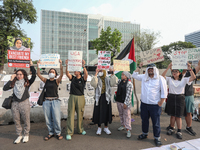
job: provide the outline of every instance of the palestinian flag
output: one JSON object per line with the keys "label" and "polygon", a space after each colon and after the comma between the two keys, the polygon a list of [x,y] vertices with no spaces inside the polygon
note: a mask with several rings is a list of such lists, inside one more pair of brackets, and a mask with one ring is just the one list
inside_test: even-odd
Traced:
{"label": "palestinian flag", "polygon": [[[116,59],[118,60],[122,60],[129,61],[130,67],[130,73],[132,74],[135,69],[136,71],[136,64],[135,53],[134,38],[133,38],[124,49],[118,56]],[[115,71],[115,74],[120,80],[121,78],[122,71]],[[132,94],[132,106],[134,106],[133,93]]]}

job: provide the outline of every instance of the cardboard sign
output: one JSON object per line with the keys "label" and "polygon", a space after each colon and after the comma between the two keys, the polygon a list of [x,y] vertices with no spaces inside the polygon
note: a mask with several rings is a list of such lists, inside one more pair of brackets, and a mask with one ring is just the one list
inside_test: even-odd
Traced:
{"label": "cardboard sign", "polygon": [[187,69],[188,54],[188,51],[186,50],[181,50],[177,51],[173,51],[172,54],[172,69]]}
{"label": "cardboard sign", "polygon": [[59,58],[60,60],[60,54],[42,54],[40,58],[40,63],[39,68],[60,68]]}
{"label": "cardboard sign", "polygon": [[188,51],[188,61],[196,60],[200,60],[200,48],[191,48],[189,49],[183,49],[186,50]]}
{"label": "cardboard sign", "polygon": [[115,60],[113,61],[114,63],[114,70],[119,71],[130,71],[130,68],[129,61],[119,60]]}
{"label": "cardboard sign", "polygon": [[108,70],[110,68],[111,58],[111,52],[109,51],[98,51],[98,69],[103,69]]}
{"label": "cardboard sign", "polygon": [[12,50],[8,50],[8,67],[12,67],[23,68],[29,68],[30,66],[30,51],[26,51]]}
{"label": "cardboard sign", "polygon": [[68,50],[68,71],[81,71],[82,67],[82,51],[74,51],[70,50],[69,52]]}
{"label": "cardboard sign", "polygon": [[164,58],[163,53],[161,47],[153,49],[150,50],[144,51],[142,51],[140,53],[140,57],[142,63],[143,61],[143,65],[145,65],[158,62],[164,61]]}

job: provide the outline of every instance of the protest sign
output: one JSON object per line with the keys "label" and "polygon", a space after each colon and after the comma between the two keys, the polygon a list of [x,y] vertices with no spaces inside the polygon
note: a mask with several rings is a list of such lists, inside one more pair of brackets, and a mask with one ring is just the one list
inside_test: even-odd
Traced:
{"label": "protest sign", "polygon": [[119,60],[115,60],[113,61],[114,63],[114,70],[119,71],[130,71],[130,68],[129,61]]}
{"label": "protest sign", "polygon": [[181,50],[177,51],[173,51],[172,54],[172,69],[187,69],[188,54],[188,51],[186,50]]}
{"label": "protest sign", "polygon": [[111,52],[109,51],[98,51],[98,69],[103,69],[108,70],[110,68],[111,58]]}
{"label": "protest sign", "polygon": [[200,48],[191,48],[189,49],[183,49],[186,50],[188,51],[188,61],[196,60],[200,60]]}
{"label": "protest sign", "polygon": [[71,50],[69,51],[68,52],[68,71],[81,71],[82,67],[82,51],[75,51]]}
{"label": "protest sign", "polygon": [[58,54],[42,54],[40,58],[40,61],[39,68],[60,68],[60,62],[59,64],[60,55]]}
{"label": "protest sign", "polygon": [[29,68],[30,66],[30,51],[26,51],[14,50],[8,50],[8,67],[12,67],[23,68]]}
{"label": "protest sign", "polygon": [[38,104],[37,103],[37,102],[39,98],[40,94],[40,92],[30,92],[30,96],[29,99],[31,108],[32,107]]}
{"label": "protest sign", "polygon": [[158,62],[164,61],[164,58],[163,53],[161,47],[153,49],[150,50],[144,51],[142,51],[140,53],[140,57],[142,63],[143,61],[143,65],[145,65]]}

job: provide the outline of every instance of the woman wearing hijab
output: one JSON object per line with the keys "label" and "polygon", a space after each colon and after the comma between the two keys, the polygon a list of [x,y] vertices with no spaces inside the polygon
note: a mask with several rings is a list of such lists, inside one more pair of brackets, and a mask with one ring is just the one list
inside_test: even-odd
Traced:
{"label": "woman wearing hijab", "polygon": [[176,135],[178,139],[182,139],[182,135],[181,131],[182,125],[182,121],[181,117],[186,115],[185,97],[184,93],[186,84],[190,85],[192,82],[196,77],[192,69],[191,70],[191,65],[188,63],[187,62],[188,68],[189,73],[190,71],[191,76],[189,77],[184,77],[183,79],[182,71],[184,70],[178,69],[172,69],[172,77],[166,77],[166,74],[168,70],[172,67],[172,63],[171,62],[168,66],[168,68],[164,71],[162,75],[166,80],[169,88],[169,92],[165,110],[166,113],[171,116],[170,122],[170,126],[168,129],[167,133],[168,135],[172,135],[175,131],[174,129],[175,123],[176,122],[178,130],[177,131]]}
{"label": "woman wearing hijab", "polygon": [[131,74],[129,72],[125,71],[121,74],[121,80],[119,84],[118,83],[118,87],[116,95],[117,108],[118,108],[120,120],[121,122],[121,127],[118,128],[119,131],[121,131],[125,129],[127,130],[127,138],[130,138],[131,136],[131,129],[132,131],[131,122],[131,101],[133,88],[133,84],[131,82]]}
{"label": "woman wearing hijab", "polygon": [[48,73],[49,77],[49,79],[43,77],[40,73],[40,69],[39,67],[40,61],[37,62],[37,74],[40,79],[45,83],[45,99],[43,103],[43,109],[47,127],[49,132],[47,136],[43,139],[46,141],[55,136],[53,135],[56,134],[56,138],[59,140],[60,140],[64,137],[62,136],[61,135],[61,114],[60,105],[61,101],[59,100],[58,89],[59,83],[61,82],[63,74],[63,69],[62,62],[63,61],[59,60],[60,66],[60,75],[56,80],[57,75],[58,75],[57,71],[53,68],[50,69]]}
{"label": "woman wearing hijab", "polygon": [[70,96],[68,102],[68,111],[67,126],[66,131],[67,133],[66,138],[67,140],[71,140],[71,136],[73,135],[74,131],[74,120],[75,110],[77,114],[77,129],[79,134],[85,135],[86,133],[86,131],[84,131],[83,124],[83,118],[85,102],[84,91],[85,85],[87,81],[88,73],[85,67],[85,62],[86,61],[82,60],[82,64],[84,76],[81,75],[83,74],[79,71],[75,71],[74,74],[75,75],[71,75],[68,70],[68,60],[66,60],[66,74],[70,81],[71,81],[70,90]]}
{"label": "woman wearing hijab", "polygon": [[23,51],[27,49],[27,48],[22,45],[23,42],[22,39],[18,38],[16,38],[14,42],[14,46],[9,48],[11,49],[9,50],[19,50]]}
{"label": "woman wearing hijab", "polygon": [[[11,110],[14,122],[15,122],[16,132],[18,136],[18,138],[13,142],[16,144],[20,143],[23,137],[23,142],[25,143],[29,141],[30,121],[30,109],[29,96],[30,98],[29,92],[29,88],[35,80],[36,76],[36,71],[34,68],[32,61],[30,61],[30,69],[32,73],[31,79],[29,80],[28,81],[28,76],[26,71],[23,69],[18,69],[15,74],[12,74],[10,82],[9,80],[5,86],[4,84],[3,90],[6,91],[13,88],[13,95],[11,107]],[[22,134],[21,117],[24,123],[24,131],[23,136],[22,138]]]}
{"label": "woman wearing hijab", "polygon": [[[106,70],[100,70],[96,69],[96,73],[94,77],[92,78],[91,83],[91,87],[92,85],[95,89],[95,101],[93,115],[93,120],[94,124],[98,124],[98,129],[96,133],[97,135],[101,135],[102,130],[101,128],[101,124],[104,123],[104,132],[109,135],[111,133],[108,127],[108,123],[112,124],[111,123],[112,121],[112,117],[111,98],[111,87],[115,86],[118,82],[118,79],[113,73],[110,78],[106,76]],[[97,75],[98,73],[98,77]]]}

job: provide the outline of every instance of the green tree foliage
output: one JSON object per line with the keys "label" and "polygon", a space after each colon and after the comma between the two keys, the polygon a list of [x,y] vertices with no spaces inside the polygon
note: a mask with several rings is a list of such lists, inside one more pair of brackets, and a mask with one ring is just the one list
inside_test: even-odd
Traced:
{"label": "green tree foliage", "polygon": [[97,38],[92,41],[91,40],[93,48],[97,50],[96,51],[97,55],[99,50],[106,51],[111,51],[111,57],[112,61],[113,59],[120,51],[120,46],[123,42],[121,41],[122,37],[121,31],[120,33],[119,30],[115,29],[114,30],[112,33],[111,28],[110,26],[104,31],[102,28],[101,33],[101,34],[99,38]]}
{"label": "green tree foliage", "polygon": [[[8,43],[7,38],[8,36],[19,37],[26,37],[25,32],[20,28],[20,24],[21,24],[25,21],[28,23],[34,23],[37,21],[36,10],[33,5],[32,2],[32,0],[3,0],[3,1],[0,5],[0,50],[0,73],[3,71],[4,67],[5,60],[7,53]],[[31,47],[33,46],[31,43]]]}

